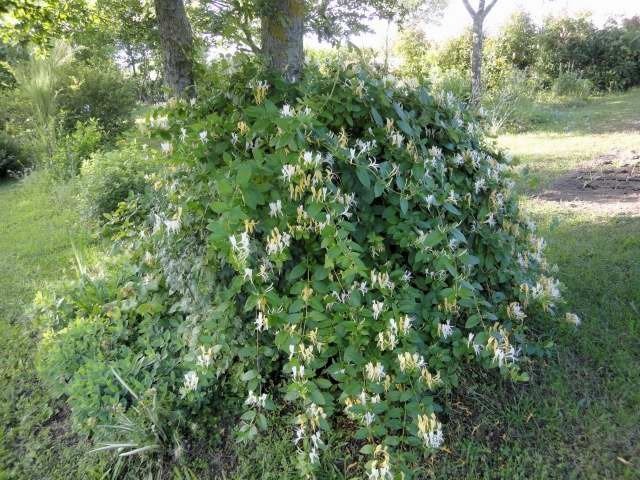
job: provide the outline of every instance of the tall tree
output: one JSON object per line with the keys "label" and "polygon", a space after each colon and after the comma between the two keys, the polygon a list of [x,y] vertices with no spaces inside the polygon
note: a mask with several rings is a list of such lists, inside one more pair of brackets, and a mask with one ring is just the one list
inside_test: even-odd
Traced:
{"label": "tall tree", "polygon": [[193,68],[193,35],[190,23],[187,16],[183,0],[154,0],[155,9],[164,61],[165,81],[175,95],[191,97],[195,94]]}
{"label": "tall tree", "polygon": [[486,17],[496,4],[498,0],[491,0],[488,4],[483,0],[479,0],[477,9],[474,9],[469,2],[469,0],[462,0],[473,21],[473,41],[471,57],[471,72],[472,94],[472,102],[478,103],[482,95],[482,59],[484,39],[484,35],[483,28]]}
{"label": "tall tree", "polygon": [[210,2],[201,2],[203,7],[197,16],[200,30],[203,23],[209,22],[211,26],[208,30],[229,42],[263,56],[267,64],[284,75],[290,81],[299,78],[304,60],[303,38],[305,33],[315,33],[318,39],[336,44],[343,38],[363,32],[370,31],[369,20],[376,18],[382,18],[396,22],[400,22],[410,16],[419,16],[423,18],[432,18],[434,12],[440,12],[446,0],[214,0]]}
{"label": "tall tree", "polygon": [[305,5],[303,0],[271,0],[262,15],[261,22],[261,47],[262,53],[269,67],[281,73],[287,81],[294,82],[301,77],[304,58],[303,42],[304,32]]}

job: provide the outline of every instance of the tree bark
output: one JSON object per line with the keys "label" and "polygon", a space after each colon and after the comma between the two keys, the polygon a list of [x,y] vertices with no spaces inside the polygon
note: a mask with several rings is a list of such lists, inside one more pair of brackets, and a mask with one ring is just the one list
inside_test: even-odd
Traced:
{"label": "tree bark", "polygon": [[195,93],[193,73],[193,36],[190,23],[187,17],[183,0],[154,0],[156,17],[158,23],[160,38],[163,54],[165,82],[176,96],[194,97]]}
{"label": "tree bark", "polygon": [[473,22],[473,35],[472,42],[471,65],[471,81],[472,85],[471,94],[472,103],[478,103],[482,96],[482,61],[484,37],[483,36],[483,18],[477,15]]}
{"label": "tree bark", "polygon": [[471,61],[471,81],[472,87],[471,100],[473,104],[477,105],[480,101],[483,93],[482,76],[483,47],[484,41],[483,25],[486,17],[496,4],[498,0],[490,0],[490,4],[486,5],[485,0],[479,0],[477,9],[474,10],[468,0],[462,0],[473,21],[473,31]]}
{"label": "tree bark", "polygon": [[261,47],[268,67],[280,73],[288,81],[293,83],[299,80],[302,73],[304,58],[303,44],[304,28],[305,5],[304,0],[271,0],[261,19]]}

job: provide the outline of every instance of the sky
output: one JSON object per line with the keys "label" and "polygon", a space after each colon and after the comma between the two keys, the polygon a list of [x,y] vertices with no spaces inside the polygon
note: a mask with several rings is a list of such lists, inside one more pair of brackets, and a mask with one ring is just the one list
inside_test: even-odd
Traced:
{"label": "sky", "polygon": [[[537,22],[549,15],[574,15],[581,12],[590,11],[596,24],[602,24],[608,17],[625,17],[640,15],[640,0],[499,0],[485,21],[485,31],[489,34],[496,31],[515,11],[522,10],[528,11]],[[440,25],[428,25],[423,27],[428,36],[437,41],[453,37],[461,33],[466,27],[470,26],[471,20],[461,0],[449,0],[449,5],[444,12]],[[384,46],[387,27],[384,22],[373,22],[372,27],[375,33],[362,35],[352,40],[356,45],[381,48]],[[396,33],[394,28],[390,33],[392,43]],[[470,0],[472,5],[477,5],[477,0]]]}

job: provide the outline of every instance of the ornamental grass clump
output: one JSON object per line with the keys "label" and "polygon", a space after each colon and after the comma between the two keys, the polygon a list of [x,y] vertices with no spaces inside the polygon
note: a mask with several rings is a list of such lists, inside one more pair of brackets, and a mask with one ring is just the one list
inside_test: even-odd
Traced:
{"label": "ornamental grass clump", "polygon": [[[73,392],[72,408],[86,379],[86,362],[110,378],[103,399],[77,409],[88,419],[132,405],[108,371],[112,368],[137,391],[150,389],[166,411],[173,430],[190,437],[208,426],[223,404],[236,415],[238,440],[250,441],[280,418],[273,412],[286,412],[291,423],[291,448],[304,478],[318,471],[330,439],[327,431],[338,428],[360,448],[362,475],[373,479],[411,478],[411,466],[446,444],[447,432],[440,415],[439,396],[458,384],[458,378],[472,363],[496,370],[514,381],[527,379],[519,367],[531,321],[554,312],[561,299],[559,283],[548,273],[543,254],[544,243],[517,209],[508,158],[484,139],[475,118],[451,96],[438,96],[355,66],[315,65],[299,85],[283,85],[248,64],[229,68],[227,84],[217,85],[212,96],[197,103],[175,102],[150,118],[150,131],[159,138],[168,169],[149,178],[155,192],[146,224],[134,226],[125,221],[119,236],[127,268],[119,272],[112,268],[93,275],[86,287],[99,292],[86,301],[81,287],[49,300],[50,327],[41,354],[43,367],[53,379],[62,377]],[[72,362],[56,361],[69,334],[78,346]],[[92,334],[82,346],[76,331],[89,323]]]}

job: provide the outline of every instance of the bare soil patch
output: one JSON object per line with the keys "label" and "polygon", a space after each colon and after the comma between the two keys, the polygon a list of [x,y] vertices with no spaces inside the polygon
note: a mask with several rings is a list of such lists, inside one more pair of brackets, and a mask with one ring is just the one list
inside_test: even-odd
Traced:
{"label": "bare soil patch", "polygon": [[624,151],[614,150],[609,153],[601,156],[582,165],[578,168],[560,177],[546,190],[536,197],[540,200],[550,202],[560,203],[567,207],[592,211],[603,214],[623,214],[640,215],[640,150]]}

